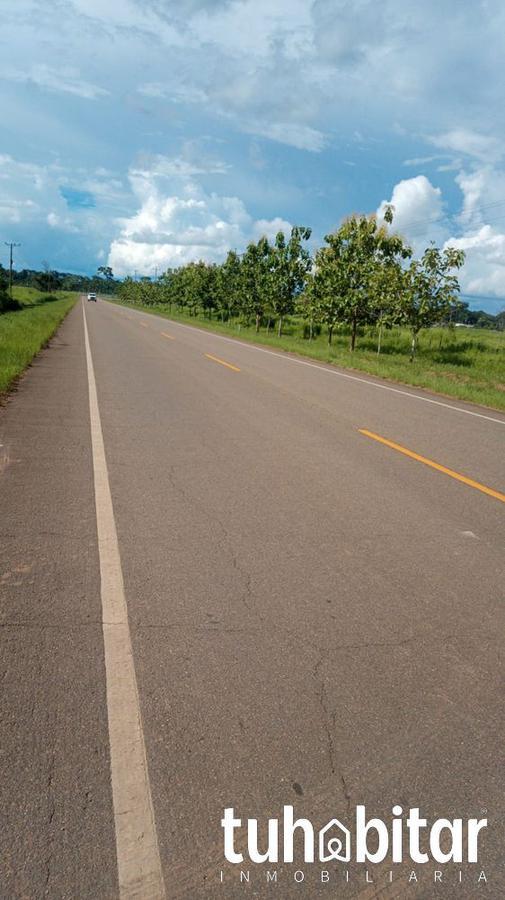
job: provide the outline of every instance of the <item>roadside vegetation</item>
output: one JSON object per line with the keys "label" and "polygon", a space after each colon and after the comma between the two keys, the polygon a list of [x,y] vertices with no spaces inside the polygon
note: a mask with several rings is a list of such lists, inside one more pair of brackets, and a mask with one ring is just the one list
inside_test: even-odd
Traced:
{"label": "roadside vegetation", "polygon": [[72,273],[60,272],[51,269],[48,263],[43,263],[42,270],[22,269],[13,271],[13,286],[34,288],[45,293],[53,294],[60,291],[84,293],[94,291],[103,294],[113,293],[117,285],[111,268],[106,266],[100,266],[95,275],[90,276]]}
{"label": "roadside vegetation", "polygon": [[12,301],[7,291],[5,278],[0,278],[0,397],[31,362],[35,355],[45,346],[77,299],[77,295],[69,292],[44,293],[34,288],[14,287]]}
{"label": "roadside vegetation", "polygon": [[[222,265],[199,262],[166,271],[157,281],[126,279],[117,289],[118,301],[201,326],[375,375],[505,410],[505,331],[455,327],[467,307],[459,298],[458,270],[464,265],[464,253],[451,248],[439,249],[431,244],[420,259],[414,259],[412,250],[392,228],[393,209],[387,208],[383,225],[372,216],[352,216],[325,240],[312,259],[307,246],[311,229],[295,226],[287,238],[281,231],[272,244],[264,237],[249,246],[241,256],[231,250]],[[505,327],[505,313],[495,319],[495,328]]]}

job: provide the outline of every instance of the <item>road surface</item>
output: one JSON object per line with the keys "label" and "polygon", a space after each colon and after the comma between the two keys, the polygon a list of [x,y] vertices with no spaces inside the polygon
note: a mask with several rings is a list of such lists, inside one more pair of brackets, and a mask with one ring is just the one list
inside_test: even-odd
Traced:
{"label": "road surface", "polygon": [[[78,303],[0,414],[2,746],[1,898],[26,898],[291,897],[504,897],[505,603],[505,415],[245,344],[109,303]],[[477,864],[397,863],[248,863],[246,832],[237,833],[236,850],[245,854],[242,866],[223,858],[222,811],[260,820],[260,849],[266,850],[266,820],[290,805],[318,829],[333,817],[350,824],[357,804],[390,823],[392,806],[419,807],[427,819],[488,817]],[[277,884],[266,882],[266,870],[277,871]]]}

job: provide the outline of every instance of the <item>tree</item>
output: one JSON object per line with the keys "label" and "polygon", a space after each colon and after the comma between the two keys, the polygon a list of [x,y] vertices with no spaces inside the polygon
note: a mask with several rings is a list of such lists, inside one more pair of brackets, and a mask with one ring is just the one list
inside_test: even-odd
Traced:
{"label": "tree", "polygon": [[290,237],[287,241],[283,232],[279,231],[276,236],[271,256],[271,302],[274,313],[278,318],[278,337],[282,336],[283,317],[294,312],[296,298],[302,291],[306,283],[312,264],[310,253],[302,243],[311,237],[311,229],[303,226],[293,226]]}
{"label": "tree", "polygon": [[114,287],[114,277],[112,268],[108,266],[99,266],[97,270],[97,275],[98,277],[102,276],[105,282],[105,288],[106,292],[111,292]]}
{"label": "tree", "polygon": [[0,313],[6,311],[9,307],[9,301],[7,273],[0,262]]}
{"label": "tree", "polygon": [[271,271],[272,249],[266,237],[262,237],[257,243],[251,242],[243,255],[241,264],[243,293],[240,308],[246,319],[254,317],[256,330],[258,333],[262,317],[267,309],[271,294]]}
{"label": "tree", "polygon": [[50,292],[59,288],[61,283],[61,278],[59,274],[51,270],[47,261],[42,261],[43,268],[43,272],[38,272],[35,279],[37,287],[42,291]]}
{"label": "tree", "polygon": [[218,306],[221,311],[221,316],[223,321],[226,313],[226,319],[233,315],[240,307],[242,299],[242,269],[240,257],[234,250],[230,250],[227,255],[225,262],[218,268],[217,279],[217,298]]}
{"label": "tree", "polygon": [[219,267],[214,263],[208,263],[202,262],[200,265],[200,304],[204,312],[211,318],[213,311],[218,309],[219,303]]}
{"label": "tree", "polygon": [[416,353],[418,337],[422,328],[437,324],[447,318],[452,307],[456,304],[459,291],[459,282],[454,270],[461,268],[465,259],[465,252],[449,247],[442,251],[432,244],[425,252],[421,260],[413,260],[405,273],[405,288],[403,294],[401,316],[403,322],[412,332],[410,360],[414,359]]}
{"label": "tree", "polygon": [[402,307],[405,285],[405,271],[398,259],[392,258],[386,260],[381,264],[377,266],[371,278],[371,317],[378,330],[377,355],[380,355],[382,342],[383,328],[390,329],[401,321],[402,313]]}
{"label": "tree", "polygon": [[0,314],[5,312],[18,310],[22,308],[22,304],[15,298],[10,296],[8,270],[7,272],[0,262]]}
{"label": "tree", "polygon": [[160,286],[156,281],[154,284],[148,276],[143,276],[135,283],[135,287],[137,300],[140,304],[148,306],[154,306],[160,304],[160,298],[161,290]]}
{"label": "tree", "polygon": [[138,303],[140,300],[139,295],[138,284],[132,277],[127,276],[120,285],[118,293],[121,300],[130,303]]}
{"label": "tree", "polygon": [[211,317],[213,311],[216,307],[216,267],[201,260],[197,262],[192,262],[171,272],[170,276],[162,278],[161,291],[162,297],[167,297],[167,289],[170,297],[181,307],[186,307],[191,315],[197,315],[201,309]]}
{"label": "tree", "polygon": [[[326,326],[328,335],[328,345],[331,345],[333,332],[338,322],[343,320],[345,316],[343,293],[345,285],[341,278],[342,272],[339,266],[335,262],[331,247],[322,247],[316,252],[315,261],[315,270],[313,276],[310,280],[304,298],[304,308],[310,319],[310,323],[314,321]],[[310,332],[312,335],[312,323]]]}
{"label": "tree", "polygon": [[326,247],[320,261],[326,282],[323,293],[327,296],[328,290],[338,290],[340,295],[339,318],[351,327],[350,350],[354,352],[358,327],[373,320],[374,316],[377,287],[377,273],[381,266],[400,262],[411,255],[411,251],[399,235],[389,233],[387,226],[393,219],[392,207],[388,207],[384,216],[386,224],[379,225],[375,216],[352,216],[344,222],[337,231],[325,237]]}
{"label": "tree", "polygon": [[298,312],[308,324],[308,328],[309,340],[311,341],[314,336],[314,325],[317,320],[318,305],[314,283],[315,273],[311,273],[307,278],[305,289],[299,296],[297,300],[296,308]]}
{"label": "tree", "polygon": [[213,309],[216,307],[216,277],[215,266],[200,260],[194,263],[190,263],[186,268],[185,279],[185,295],[186,303],[196,316],[199,308],[211,318]]}
{"label": "tree", "polygon": [[169,267],[161,276],[159,280],[159,288],[160,286],[159,297],[160,303],[168,305],[170,313],[172,310],[172,303],[177,302],[177,270]]}

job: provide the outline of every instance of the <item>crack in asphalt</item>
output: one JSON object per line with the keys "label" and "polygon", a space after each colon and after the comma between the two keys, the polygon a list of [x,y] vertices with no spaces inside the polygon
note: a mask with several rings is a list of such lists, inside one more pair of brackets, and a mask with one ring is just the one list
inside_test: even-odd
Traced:
{"label": "crack in asphalt", "polygon": [[[46,789],[48,796],[48,802],[49,806],[48,813],[48,826],[52,825],[56,809],[56,805],[53,790],[53,781],[55,765],[55,754],[53,749],[50,756],[49,769],[46,784]],[[46,874],[44,888],[44,895],[48,895],[49,884],[51,876],[51,866],[53,857],[52,846],[52,837],[50,832],[49,849],[49,854],[45,860]]]}
{"label": "crack in asphalt", "polygon": [[246,608],[249,612],[254,614],[264,623],[265,619],[260,611],[252,609],[251,602],[253,598],[252,583],[252,576],[250,572],[243,568],[239,561],[237,553],[234,549],[232,539],[230,533],[224,524],[214,513],[210,514],[200,502],[175,480],[175,466],[171,465],[167,472],[170,483],[172,487],[186,503],[196,505],[205,517],[213,526],[217,524],[221,530],[223,537],[223,541],[218,543],[219,547],[229,556],[233,568],[239,575],[243,581],[243,591],[238,599]]}
{"label": "crack in asphalt", "polygon": [[328,702],[328,696],[324,679],[320,671],[323,665],[328,659],[328,652],[322,651],[313,668],[312,676],[316,684],[316,696],[321,713],[321,720],[327,743],[327,751],[331,775],[339,781],[343,796],[345,800],[347,812],[350,813],[351,797],[343,772],[338,772],[337,763],[337,756],[334,738],[334,734],[336,730],[336,711],[330,712]]}

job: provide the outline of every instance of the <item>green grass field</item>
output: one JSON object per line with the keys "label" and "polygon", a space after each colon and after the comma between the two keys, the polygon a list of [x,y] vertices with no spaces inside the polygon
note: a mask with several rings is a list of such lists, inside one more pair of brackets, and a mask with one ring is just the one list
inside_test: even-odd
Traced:
{"label": "green grass field", "polygon": [[20,310],[0,314],[0,397],[31,362],[33,358],[48,341],[55,332],[63,319],[77,299],[77,294],[62,292],[49,296],[31,288],[13,288],[14,297],[23,305]]}
{"label": "green grass field", "polygon": [[271,332],[267,334],[264,328],[257,335],[253,327],[239,326],[236,321],[225,323],[199,315],[195,317],[175,310],[170,313],[163,307],[143,307],[143,310],[244,340],[259,343],[347,368],[354,369],[396,382],[428,389],[437,393],[505,411],[505,332],[497,332],[480,329],[454,328],[435,328],[421,332],[417,360],[409,361],[410,336],[406,329],[398,328],[384,331],[381,354],[377,355],[377,330],[373,328],[362,329],[354,354],[350,353],[348,333],[341,331],[334,334],[332,347],[328,347],[326,334],[322,334],[310,341],[304,335],[303,321],[294,317],[286,322],[285,333],[281,339]]}

